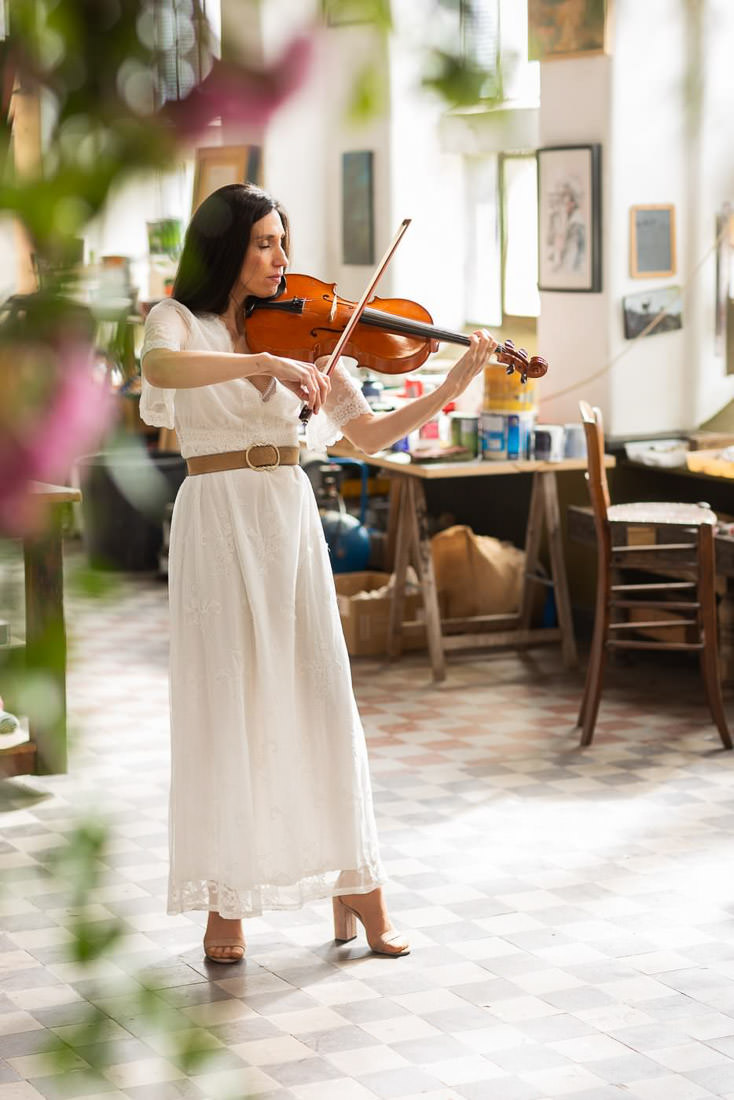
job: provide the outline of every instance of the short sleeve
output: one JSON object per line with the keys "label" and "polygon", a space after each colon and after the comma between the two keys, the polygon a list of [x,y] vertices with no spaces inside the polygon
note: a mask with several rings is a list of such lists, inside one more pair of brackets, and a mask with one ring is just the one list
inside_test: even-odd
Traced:
{"label": "short sleeve", "polygon": [[[161,348],[173,350],[181,350],[187,346],[191,329],[188,311],[184,306],[172,299],[164,299],[152,308],[146,319],[143,345],[141,351],[141,365],[148,351]],[[145,377],[143,368],[140,408],[140,415],[144,422],[152,426],[170,428],[174,428],[174,400],[175,390],[156,387],[150,384]]]}
{"label": "short sleeve", "polygon": [[309,449],[320,450],[331,445],[343,436],[342,428],[351,420],[371,412],[370,407],[364,396],[358,383],[343,366],[337,365],[331,373],[331,388],[326,401],[319,413],[311,417],[306,426],[306,443]]}

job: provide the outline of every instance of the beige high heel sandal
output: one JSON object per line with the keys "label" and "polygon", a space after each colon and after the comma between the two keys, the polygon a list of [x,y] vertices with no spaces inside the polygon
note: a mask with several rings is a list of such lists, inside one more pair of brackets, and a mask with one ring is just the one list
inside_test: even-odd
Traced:
{"label": "beige high heel sandal", "polygon": [[357,920],[361,923],[365,931],[369,947],[374,953],[391,957],[398,957],[410,953],[410,945],[403,934],[396,930],[389,930],[371,938],[365,922],[358,911],[344,902],[340,896],[332,898],[334,918],[334,939],[339,942],[349,942],[357,936]]}
{"label": "beige high heel sandal", "polygon": [[[212,962],[224,964],[232,964],[240,962],[244,958],[245,952],[245,942],[241,939],[229,938],[225,938],[214,941],[204,941],[204,949],[205,957]],[[212,948],[224,948],[228,949],[233,953],[220,956],[212,955],[210,952]]]}

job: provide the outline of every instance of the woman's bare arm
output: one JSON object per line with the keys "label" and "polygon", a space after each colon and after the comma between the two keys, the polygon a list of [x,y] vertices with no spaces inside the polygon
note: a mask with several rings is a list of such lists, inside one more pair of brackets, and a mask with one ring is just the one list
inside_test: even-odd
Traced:
{"label": "woman's bare arm", "polygon": [[276,356],[266,352],[256,354],[153,348],[143,357],[142,370],[147,381],[155,387],[167,389],[193,388],[257,376],[275,377],[317,412],[328,394],[330,383],[314,365]]}
{"label": "woman's bare arm", "polygon": [[367,453],[374,453],[389,446],[426,422],[448,403],[461,394],[484,366],[498,343],[484,330],[479,330],[472,335],[470,348],[456,363],[440,386],[436,390],[415,399],[393,412],[379,414],[369,413],[351,419],[344,427],[344,434],[355,446]]}
{"label": "woman's bare arm", "polygon": [[266,373],[260,355],[210,351],[175,350],[164,348],[153,348],[145,355],[142,365],[143,374],[151,385],[161,388],[192,388]]}

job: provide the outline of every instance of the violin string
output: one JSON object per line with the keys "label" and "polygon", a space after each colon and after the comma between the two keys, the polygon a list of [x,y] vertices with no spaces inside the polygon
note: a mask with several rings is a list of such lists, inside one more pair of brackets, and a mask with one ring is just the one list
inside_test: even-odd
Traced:
{"label": "violin string", "polygon": [[725,235],[730,232],[728,221],[725,221],[721,230],[714,241],[691,271],[675,296],[660,312],[653,317],[649,323],[600,369],[565,387],[550,394],[541,394],[541,402],[554,400],[576,390],[605,375],[625,356],[633,349],[638,340],[652,332],[668,314],[670,307],[685,298],[697,273],[709,258],[719,247]]}

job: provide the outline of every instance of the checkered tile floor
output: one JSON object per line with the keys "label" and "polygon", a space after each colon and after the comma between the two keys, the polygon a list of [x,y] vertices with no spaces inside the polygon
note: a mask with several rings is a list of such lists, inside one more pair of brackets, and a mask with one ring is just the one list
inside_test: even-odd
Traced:
{"label": "checkered tile floor", "polygon": [[[394,920],[412,933],[413,954],[397,960],[372,957],[361,939],[341,948],[332,943],[328,902],[247,922],[248,958],[235,968],[204,963],[200,944],[203,914],[165,917],[167,749],[166,592],[160,580],[125,579],[111,604],[67,600],[72,651],[69,684],[70,715],[77,732],[70,775],[0,783],[0,1100],[71,1097],[161,1100],[226,1096],[262,1100],[624,1100],[699,1100],[734,1096],[734,753],[724,753],[704,708],[698,674],[686,665],[615,667],[604,697],[595,745],[579,751],[573,729],[581,677],[565,673],[556,652],[451,657],[447,682],[433,687],[420,654],[386,668],[371,660],[355,662],[355,685],[368,736],[377,810]],[[43,868],[70,828],[72,814],[91,806],[106,812],[114,836],[104,884],[91,899],[96,917],[122,916],[127,934],[121,946],[91,972],[67,961],[66,901]],[[170,1015],[169,1030],[200,1028],[219,1056],[187,1075],[172,1052],[171,1033],[157,1032],[130,998],[143,981]],[[101,1007],[106,1021],[94,1049],[81,1047],[64,1075],[47,1056],[54,1035],[70,1042],[87,1000]],[[84,1072],[93,1056],[104,1064],[102,1082]]]}

